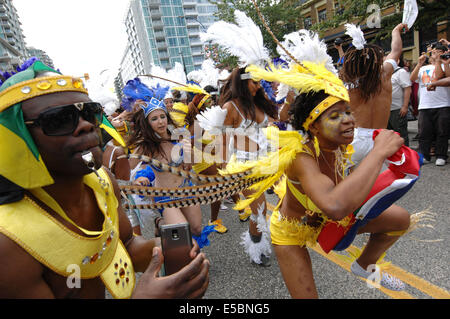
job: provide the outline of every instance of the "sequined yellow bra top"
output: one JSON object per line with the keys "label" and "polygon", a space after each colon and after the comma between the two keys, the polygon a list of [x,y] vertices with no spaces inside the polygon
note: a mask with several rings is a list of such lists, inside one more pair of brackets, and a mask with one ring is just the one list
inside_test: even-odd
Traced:
{"label": "sequined yellow bra top", "polygon": [[[94,173],[84,176],[84,183],[93,190],[100,210],[104,216],[104,221],[101,232],[87,231],[71,222],[90,237],[80,235],[70,230],[53,217],[27,195],[21,201],[0,206],[0,232],[12,240],[45,266],[61,276],[67,277],[73,274],[73,266],[79,266],[81,279],[90,279],[100,276],[106,287],[114,298],[130,298],[135,284],[135,274],[131,260],[123,244],[119,238],[119,218],[117,210],[118,204],[112,185],[106,172],[101,168],[98,173],[108,183],[106,192],[102,187],[97,177]],[[43,189],[39,188],[30,190],[33,195],[67,220],[61,208]]]}
{"label": "sequined yellow bra top", "polygon": [[[275,210],[279,211],[278,210],[282,202],[288,188],[293,195],[297,200],[305,209],[307,215],[318,215],[322,220],[322,225],[328,222],[335,222],[343,226],[347,226],[350,221],[347,217],[339,221],[334,221],[328,218],[315,204],[307,195],[302,193],[295,185],[300,185],[300,182],[291,180],[285,174],[282,180],[279,184],[275,189],[276,192],[280,199],[280,200]],[[317,157],[317,152],[313,152],[308,146],[304,145],[302,151],[303,152],[310,155],[315,158]]]}

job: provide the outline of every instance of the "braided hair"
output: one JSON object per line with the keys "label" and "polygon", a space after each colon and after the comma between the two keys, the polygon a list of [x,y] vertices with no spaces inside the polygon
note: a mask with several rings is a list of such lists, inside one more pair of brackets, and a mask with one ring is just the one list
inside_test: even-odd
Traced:
{"label": "braided hair", "polygon": [[344,63],[342,68],[340,71],[340,76],[343,81],[344,82],[359,88],[359,92],[363,100],[366,102],[371,98],[381,92],[382,84],[381,80],[382,76],[381,68],[383,64],[384,52],[382,48],[373,44],[366,44],[362,50],[358,50],[354,47],[349,48],[344,55]]}
{"label": "braided hair", "polygon": [[303,125],[315,107],[320,103],[325,100],[329,95],[323,90],[316,92],[312,91],[298,95],[295,100],[291,105],[289,112],[290,118],[290,123],[294,128],[296,130],[300,130],[304,131]]}

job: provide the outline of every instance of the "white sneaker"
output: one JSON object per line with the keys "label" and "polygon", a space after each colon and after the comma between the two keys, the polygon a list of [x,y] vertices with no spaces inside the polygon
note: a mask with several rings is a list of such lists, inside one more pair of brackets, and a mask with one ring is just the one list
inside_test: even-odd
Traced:
{"label": "white sneaker", "polygon": [[435,165],[438,166],[443,166],[447,163],[446,162],[444,159],[440,158],[437,158],[439,159],[436,159]]}
{"label": "white sneaker", "polygon": [[228,209],[228,207],[226,205],[222,204],[221,203],[220,210],[221,211],[227,211]]}
{"label": "white sneaker", "polygon": [[[379,284],[385,288],[395,291],[401,291],[405,289],[405,285],[402,281],[395,277],[383,271],[381,274],[381,276]],[[368,279],[371,273],[364,270],[356,261],[351,264],[351,272],[356,275],[363,278]]]}
{"label": "white sneaker", "polygon": [[234,201],[230,198],[226,198],[224,201],[225,203],[230,204],[234,204]]}
{"label": "white sneaker", "polygon": [[423,165],[431,163],[431,161],[424,158],[423,159]]}

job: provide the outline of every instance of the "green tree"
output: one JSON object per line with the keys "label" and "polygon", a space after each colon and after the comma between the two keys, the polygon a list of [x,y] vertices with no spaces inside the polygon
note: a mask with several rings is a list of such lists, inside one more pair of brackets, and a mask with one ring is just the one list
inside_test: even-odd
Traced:
{"label": "green tree", "polygon": [[[278,39],[282,40],[283,36],[298,29],[298,21],[300,13],[300,7],[292,5],[296,1],[257,0],[255,0],[266,22],[271,30]],[[218,11],[215,15],[221,20],[229,22],[234,22],[234,10],[237,9],[246,13],[247,16],[251,18],[260,29],[262,33],[265,45],[273,57],[278,56],[276,49],[277,45],[264,26],[255,9],[253,2],[249,0],[228,0],[220,1],[210,0],[211,3],[217,5]],[[220,52],[219,57],[222,64],[232,67],[231,63],[236,63],[236,60],[231,58],[222,52]]]}
{"label": "green tree", "polygon": [[[342,9],[329,20],[313,25],[311,29],[321,33],[327,30],[333,29],[346,21],[361,25],[365,23],[373,11],[367,11],[369,5],[374,4],[378,5],[381,9],[393,6],[397,7],[397,12],[388,16],[382,17],[381,22],[381,28],[377,34],[373,41],[390,37],[392,29],[398,24],[402,22],[404,0],[337,0],[338,7]],[[438,22],[446,20],[450,17],[450,0],[418,0],[419,14],[414,26],[415,29],[429,28]]]}

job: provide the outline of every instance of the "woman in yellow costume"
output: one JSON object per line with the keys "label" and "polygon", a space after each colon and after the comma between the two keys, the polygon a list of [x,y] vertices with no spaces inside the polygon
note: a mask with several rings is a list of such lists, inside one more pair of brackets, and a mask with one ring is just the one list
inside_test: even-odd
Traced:
{"label": "woman in yellow costume", "polygon": [[[218,45],[230,54],[238,58],[240,64],[233,71],[222,89],[219,104],[226,113],[225,118],[222,124],[222,129],[229,128],[227,133],[224,129],[223,146],[225,163],[232,154],[240,162],[257,159],[261,154],[265,154],[269,145],[261,129],[269,126],[278,116],[277,108],[266,96],[258,81],[253,80],[245,70],[246,65],[256,64],[263,67],[270,59],[269,52],[264,46],[262,34],[256,24],[241,11],[235,10],[234,15],[236,24],[220,21],[213,24],[206,33],[200,35],[202,41],[210,41]],[[264,194],[260,194],[259,199],[250,205],[252,213],[249,224],[249,230],[242,235],[242,244],[246,252],[250,257],[251,262],[264,266],[269,266],[271,250],[266,220],[266,203]],[[247,190],[243,192],[244,196],[250,196],[251,192]]]}
{"label": "woman in yellow costume", "polygon": [[[403,145],[403,139],[391,131],[384,130],[376,137],[374,148],[353,173],[347,176],[352,150],[348,145],[352,142],[355,123],[348,104],[349,100],[348,92],[335,73],[327,70],[324,63],[318,64],[302,60],[301,64],[292,62],[290,70],[275,69],[271,72],[252,65],[246,69],[254,79],[276,80],[300,91],[290,110],[290,122],[295,131],[280,131],[274,127],[266,130],[267,137],[280,146],[279,150],[258,161],[241,164],[237,162],[230,163],[224,173],[232,173],[252,169],[251,177],[267,176],[265,180],[250,187],[256,192],[251,198],[238,204],[236,209],[246,206],[282,177],[282,181],[277,187],[276,191],[281,199],[271,216],[270,223],[271,238],[281,271],[287,287],[293,298],[318,298],[314,281],[310,257],[306,246],[315,244],[326,222],[334,222],[344,227],[349,226],[350,220],[349,214],[359,208],[371,190],[385,159],[395,153]],[[365,270],[368,265],[375,264],[387,249],[399,238],[399,234],[408,229],[410,221],[409,215],[387,210],[359,229],[359,233],[371,233],[370,239],[361,255],[352,265],[352,273],[366,278],[371,274]],[[393,290],[403,290],[405,285],[399,280],[383,272],[380,285]],[[302,34],[308,39],[307,30]]]}

